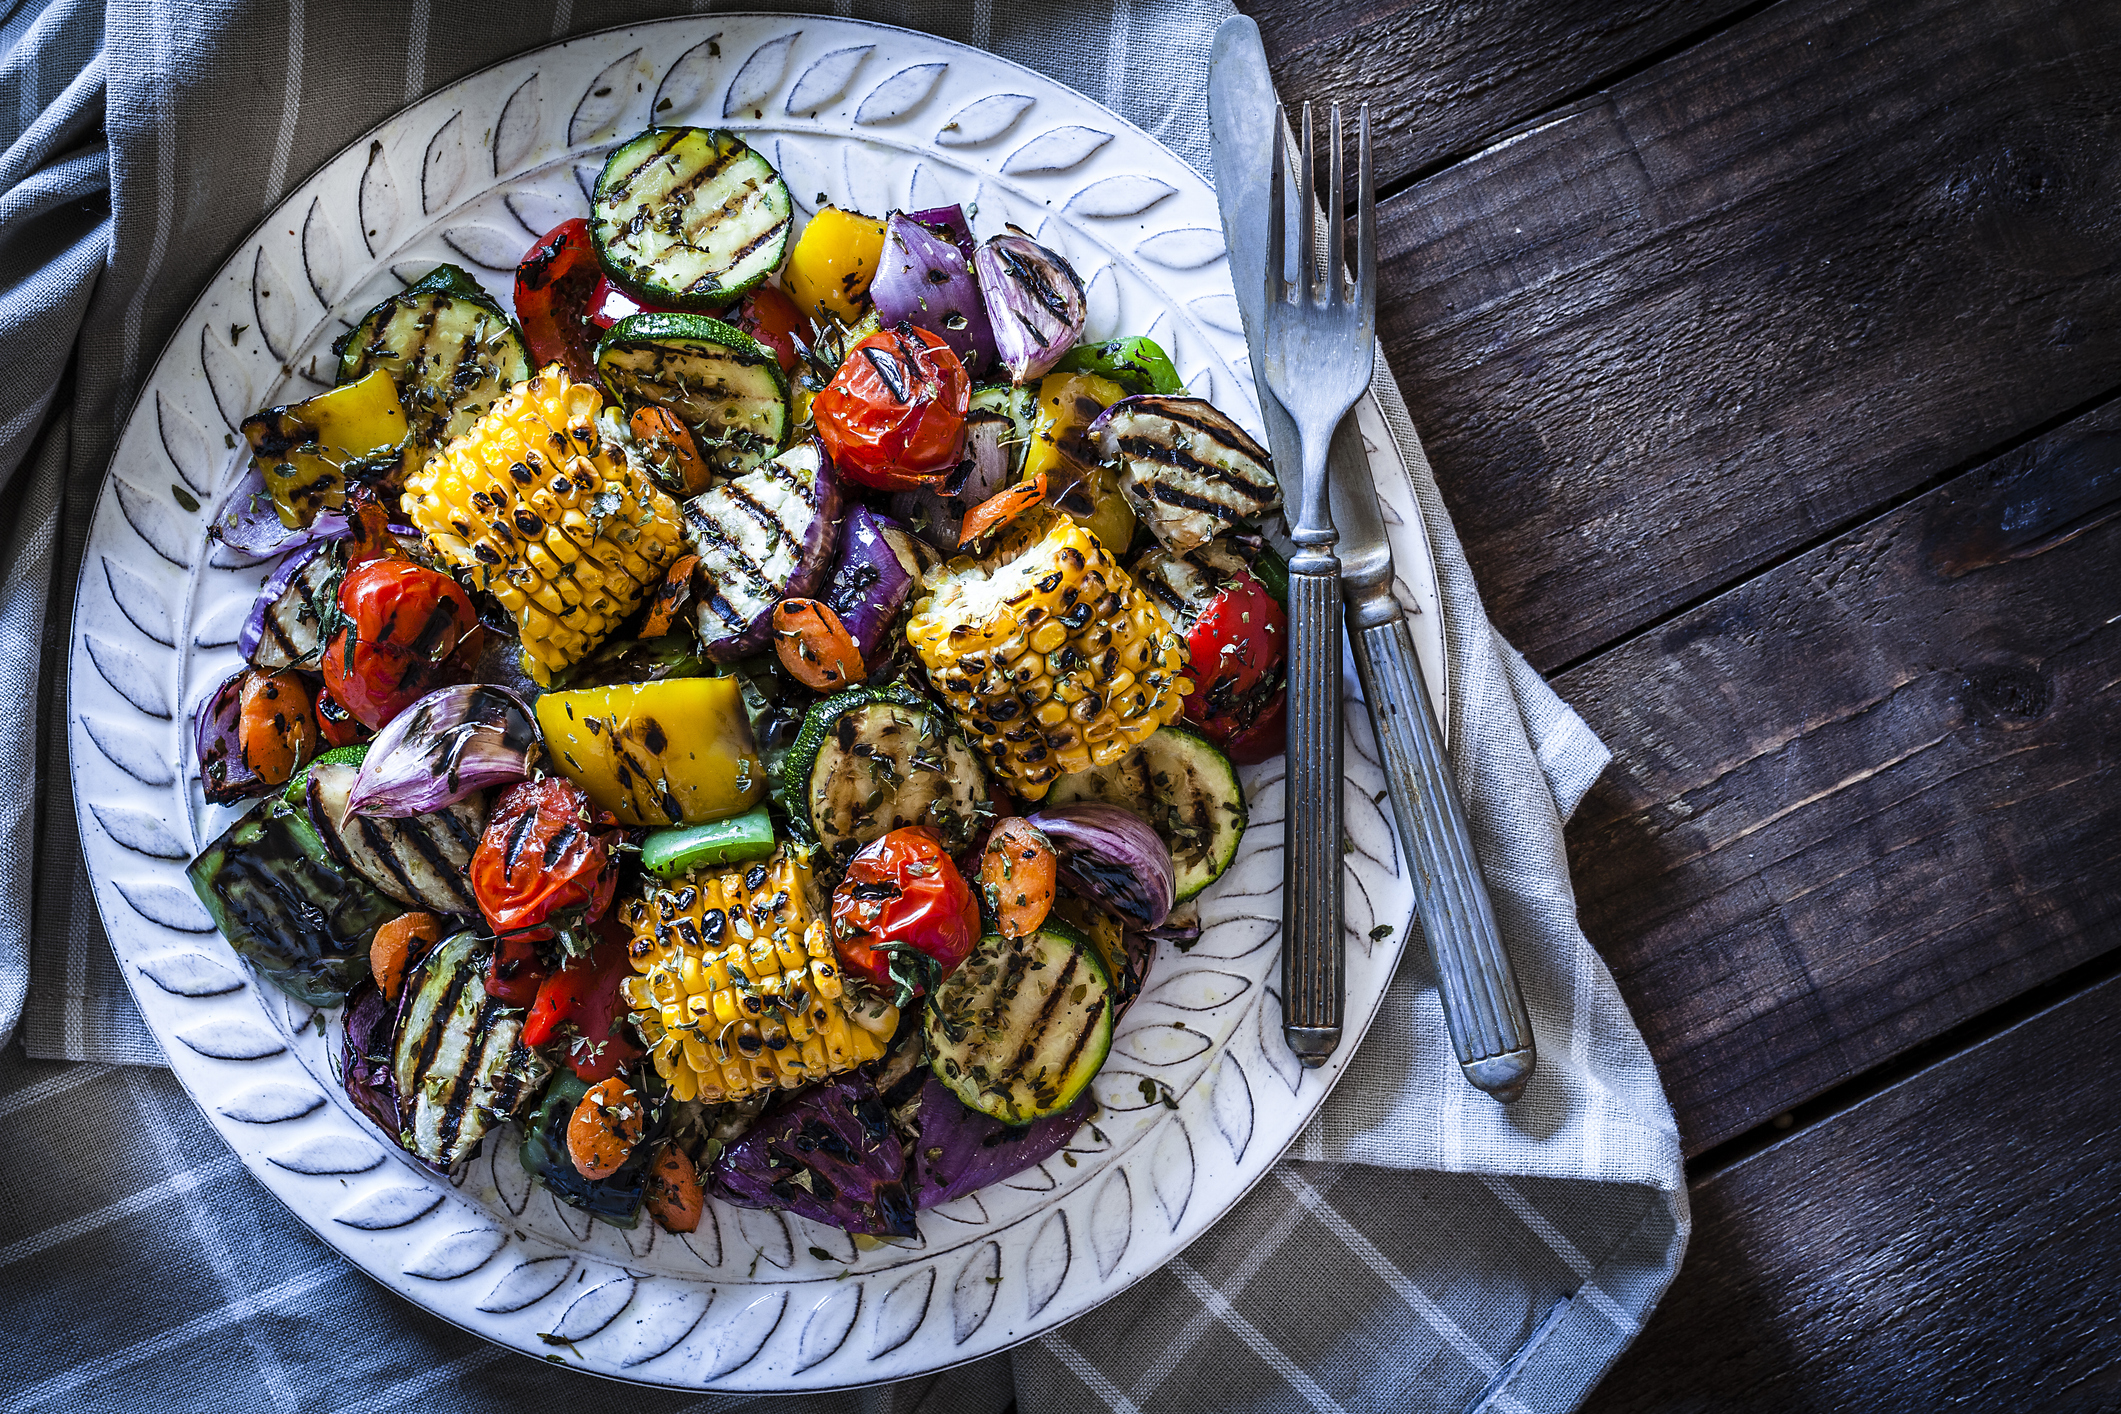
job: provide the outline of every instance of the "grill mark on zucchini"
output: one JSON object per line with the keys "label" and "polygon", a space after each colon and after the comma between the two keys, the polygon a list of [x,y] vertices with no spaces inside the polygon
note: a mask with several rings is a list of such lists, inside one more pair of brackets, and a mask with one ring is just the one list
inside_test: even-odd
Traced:
{"label": "grill mark on zucchini", "polygon": [[1079,947],[1071,950],[1067,964],[1049,986],[1044,1004],[1029,1025],[1026,1039],[1009,1062],[1010,1067],[1000,1078],[1023,1077],[1028,1062],[1033,1059],[1058,1007],[1066,997],[1068,988],[1081,962],[1081,951]]}
{"label": "grill mark on zucchini", "polygon": [[772,221],[756,236],[734,253],[729,262],[732,268],[739,265],[769,240],[781,232],[782,223],[777,219]]}
{"label": "grill mark on zucchini", "polygon": [[[401,840],[421,858],[447,893],[460,906],[455,912],[477,913],[476,902],[464,885],[464,866],[449,858],[425,825],[430,821],[444,821],[454,839],[462,840],[453,807],[419,817],[414,821],[397,823],[394,837]],[[409,889],[417,899],[426,899],[432,890]]]}
{"label": "grill mark on zucchini", "polygon": [[417,900],[423,895],[403,868],[393,847],[390,833],[369,817],[357,814],[351,817],[359,829],[362,843],[381,863],[407,897]]}
{"label": "grill mark on zucchini", "polygon": [[464,1063],[459,1073],[453,1077],[448,1102],[435,1126],[440,1153],[447,1154],[454,1150],[462,1127],[464,1114],[471,1104],[496,1034],[495,1020],[505,1004],[488,995],[472,1024],[472,1043],[467,1046]]}
{"label": "grill mark on zucchini", "polygon": [[622,200],[631,194],[631,183],[652,165],[675,149],[688,135],[684,128],[675,128],[667,131],[663,141],[639,162],[624,172],[619,178],[615,189],[606,194],[613,201]]}
{"label": "grill mark on zucchini", "polygon": [[[444,1038],[447,1017],[453,1014],[466,988],[475,978],[476,969],[471,967],[453,967],[451,977],[442,995],[427,1012],[421,1029],[415,1062],[399,1089],[408,1107],[416,1105],[421,1083],[432,1068]],[[419,1020],[418,1002],[424,994],[424,988],[416,996],[414,1013],[406,1019]],[[433,956],[439,960],[445,950],[438,948]],[[406,985],[415,985],[410,978]]]}

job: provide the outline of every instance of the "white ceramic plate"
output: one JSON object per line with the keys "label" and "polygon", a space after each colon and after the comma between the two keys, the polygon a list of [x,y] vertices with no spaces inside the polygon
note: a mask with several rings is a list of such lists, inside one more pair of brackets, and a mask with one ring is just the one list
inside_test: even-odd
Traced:
{"label": "white ceramic plate", "polygon": [[[1149,333],[1169,351],[1191,389],[1258,429],[1213,192],[1149,136],[1053,81],[984,53],[911,32],[832,19],[731,15],[670,21],[583,37],[505,62],[428,97],[347,148],[289,197],[213,279],[152,371],[122,435],[88,541],[70,650],[72,776],[94,892],[117,956],[176,1073],[251,1171],[322,1237],[385,1285],[491,1341],[616,1377],[685,1388],[778,1391],[846,1386],[916,1375],[999,1350],[1081,1313],[1172,1258],[1268,1170],[1325,1096],[1376,1010],[1411,917],[1369,733],[1348,675],[1348,1040],[1326,1068],[1301,1070],[1279,1031],[1280,762],[1246,771],[1253,821],[1234,869],[1204,898],[1202,940],[1159,956],[1096,1084],[1102,1113],[1071,1149],[1031,1172],[921,1215],[922,1242],[859,1250],[844,1233],[797,1218],[712,1203],[699,1232],[684,1238],[593,1223],[528,1181],[509,1130],[451,1184],[415,1166],[350,1109],[333,1075],[338,1031],[249,974],[188,889],[183,864],[234,817],[201,801],[188,728],[196,704],[237,665],[237,627],[270,568],[208,545],[204,531],[243,466],[234,429],[244,415],[324,386],[331,341],[369,306],[445,259],[463,265],[505,300],[532,237],[587,207],[585,194],[608,148],[654,120],[734,128],[780,167],[805,217],[823,199],[872,212],[963,202],[982,236],[1013,222],[1069,256],[1089,284],[1090,338]],[[1365,407],[1404,581],[1430,681],[1443,682],[1433,567],[1405,478],[1373,407]]]}

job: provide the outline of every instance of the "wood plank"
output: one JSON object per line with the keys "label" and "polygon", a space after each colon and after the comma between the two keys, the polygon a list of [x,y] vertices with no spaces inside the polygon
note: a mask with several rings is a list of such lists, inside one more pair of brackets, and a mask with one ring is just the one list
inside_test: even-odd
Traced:
{"label": "wood plank", "polygon": [[1696,1233],[1681,1272],[1645,1332],[1586,1403],[1587,1414],[1684,1410],[1755,1411],[1915,1409],[2113,1410],[2121,1400],[2121,1135],[2112,1098],[2121,1088],[2121,978],[2078,995],[1694,1187]]}
{"label": "wood plank", "polygon": [[2121,937],[2121,515],[2121,401],[2117,401],[1786,564],[1556,681],[1617,754],[1568,831],[1581,915],[1643,1026],[1691,1152],[1698,1152],[2114,946]]}
{"label": "wood plank", "polygon": [[1575,661],[2121,384],[2121,163],[2121,7],[2062,0],[1786,0],[1552,121],[1410,188],[1382,208],[1382,331],[1496,623],[1544,670]]}
{"label": "wood plank", "polygon": [[1416,170],[1475,147],[1688,36],[1711,28],[1751,0],[1239,0],[1237,8],[1258,21],[1278,90],[1288,99],[1373,104],[1374,169],[1385,189]]}

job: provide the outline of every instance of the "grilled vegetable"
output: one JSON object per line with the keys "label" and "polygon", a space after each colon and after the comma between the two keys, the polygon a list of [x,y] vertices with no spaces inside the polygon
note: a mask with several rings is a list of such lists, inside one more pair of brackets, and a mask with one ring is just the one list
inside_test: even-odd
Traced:
{"label": "grilled vegetable", "polygon": [[443,265],[408,289],[376,306],[333,348],[340,356],[337,382],[349,385],[375,369],[386,371],[394,382],[406,421],[406,467],[409,472],[461,434],[512,385],[529,376],[533,367],[524,343],[509,320],[474,281],[456,266]]}
{"label": "grilled vegetable", "polygon": [[399,473],[399,451],[409,429],[406,414],[391,376],[380,369],[299,403],[273,408],[244,419],[241,427],[282,524],[290,528],[310,527],[320,512],[344,507],[350,475],[388,479]]}
{"label": "grilled vegetable", "polygon": [[777,655],[788,674],[815,692],[830,692],[860,683],[867,676],[860,649],[830,606],[813,599],[785,599],[775,608],[772,621]]}
{"label": "grilled vegetable", "polygon": [[208,528],[208,539],[263,560],[344,533],[345,521],[341,512],[323,511],[305,528],[289,528],[284,524],[266,487],[262,471],[253,458],[227,495]]}
{"label": "grilled vegetable", "polygon": [[1045,500],[1048,493],[1048,478],[1042,474],[1010,486],[966,512],[960,530],[959,549],[975,547],[990,534],[1015,521]]}
{"label": "grilled vegetable", "polygon": [[762,804],[742,814],[709,823],[649,831],[641,845],[642,867],[664,878],[675,878],[694,871],[719,869],[771,856],[776,844],[769,809]]}
{"label": "grilled vegetable", "polygon": [[792,228],[792,209],[786,185],[768,162],[731,133],[694,127],[652,128],[614,150],[599,175],[592,200],[592,232],[604,270],[618,283],[646,300],[683,309],[711,308],[728,303],[762,281],[781,264]]}
{"label": "grilled vegetable", "polygon": [[1111,981],[1115,1020],[1139,993],[1153,950],[1147,934],[1128,929],[1116,914],[1071,893],[1061,893],[1056,899],[1053,915],[1082,933],[1090,942]]}
{"label": "grilled vegetable", "polygon": [[831,908],[832,933],[844,970],[894,994],[896,1006],[904,1007],[961,964],[980,936],[980,910],[972,889],[961,876],[937,832],[923,825],[898,828],[867,844],[853,856],[833,894]]}
{"label": "grilled vegetable", "polygon": [[200,703],[194,721],[194,742],[203,793],[208,803],[231,804],[249,797],[270,792],[276,783],[266,781],[245,757],[241,738],[243,689],[254,673],[241,669],[224,681],[210,697]]}
{"label": "grilled vegetable", "polygon": [[352,765],[321,763],[309,770],[305,801],[310,823],[334,858],[400,904],[449,914],[472,915],[479,909],[465,874],[487,820],[484,796],[474,796],[432,813],[401,819],[389,819],[351,813],[347,804],[360,770]]}
{"label": "grilled vegetable", "polygon": [[484,980],[488,958],[475,935],[462,932],[431,951],[408,977],[392,1047],[392,1067],[407,1148],[427,1162],[447,1170],[472,1155],[491,1126],[519,1117],[551,1074],[547,1062],[521,1040],[521,1010],[488,993]]}
{"label": "grilled vegetable", "polygon": [[[496,797],[491,818],[477,845],[468,871],[478,909],[495,936],[507,943],[524,944],[560,938],[568,953],[588,950],[586,940],[569,944],[575,928],[594,922],[610,906],[618,876],[611,852],[618,839],[608,816],[599,818],[581,788],[562,778],[548,777],[511,786]],[[510,1001],[527,1002],[535,997],[519,976],[498,967],[493,980]],[[496,954],[496,964],[511,960],[505,950]]]}
{"label": "grilled vegetable", "polygon": [[811,319],[833,318],[850,325],[862,316],[873,276],[880,266],[885,234],[884,222],[827,205],[813,216],[790,254],[782,282],[800,314]]}
{"label": "grilled vegetable", "polygon": [[631,937],[611,913],[606,913],[596,928],[596,943],[588,954],[569,957],[542,981],[525,1022],[524,1039],[530,1046],[559,1048],[574,1074],[592,1083],[613,1077],[645,1054],[631,1039],[631,1027],[622,1024],[629,1010],[620,990],[623,982],[634,974],[628,956]]}
{"label": "grilled vegetable", "polygon": [[815,910],[808,858],[785,849],[769,860],[656,888],[648,897],[623,900],[619,917],[633,935],[631,957],[638,975],[622,985],[654,1065],[677,1099],[713,1103],[804,1085],[878,1058],[896,1026],[896,1009],[876,1006],[851,1014],[826,922]]}
{"label": "grilled vegetable", "polygon": [[784,375],[793,376],[802,362],[795,348],[798,339],[807,339],[811,331],[810,323],[798,310],[792,299],[774,285],[760,285],[747,294],[729,314],[728,323],[773,352]]}
{"label": "grilled vegetable", "polygon": [[439,558],[515,615],[520,628],[525,671],[542,686],[586,655],[660,582],[664,569],[679,553],[677,506],[605,445],[594,424],[603,399],[595,387],[573,382],[555,367],[510,390],[469,433],[409,479],[404,506]]}
{"label": "grilled vegetable", "polygon": [[979,377],[995,359],[995,338],[969,257],[952,241],[937,235],[901,212],[887,217],[883,253],[869,290],[879,318],[888,327],[906,321],[946,341],[970,376]]}
{"label": "grilled vegetable", "polygon": [[1136,515],[1120,488],[1117,472],[1105,465],[1090,430],[1108,407],[1126,396],[1121,385],[1093,374],[1054,373],[1039,381],[1036,416],[1024,460],[1024,479],[1046,478],[1048,502],[1086,526],[1114,556],[1125,556],[1135,533]]}
{"label": "grilled vegetable", "polygon": [[528,708],[509,689],[473,682],[432,692],[389,722],[371,743],[352,792],[348,808],[367,816],[404,817],[435,811],[484,790],[526,779],[543,752]]}
{"label": "grilled vegetable", "polygon": [[783,1210],[860,1235],[917,1237],[914,1205],[906,1187],[906,1154],[881,1098],[867,1077],[856,1072],[778,1099],[748,1131],[721,1153],[712,1175],[716,1193],[737,1206]]}
{"label": "grilled vegetable", "polygon": [[916,603],[906,634],[938,688],[994,773],[1027,800],[1041,799],[1058,776],[1115,760],[1178,716],[1188,689],[1182,646],[1153,604],[1088,531],[1060,517],[1040,534],[1041,511],[1007,527],[992,555],[954,561],[930,580],[934,590]]}
{"label": "grilled vegetable", "polygon": [[281,785],[316,754],[321,736],[309,690],[301,676],[289,670],[270,674],[252,673],[245,675],[239,697],[238,740],[243,761],[258,779],[268,785]]}
{"label": "grilled vegetable", "polygon": [[933,1207],[1023,1172],[1061,1151],[1096,1111],[1096,1099],[1086,1092],[1065,1109],[1022,1126],[1009,1125],[963,1103],[942,1080],[931,1073],[924,1078],[910,1121],[919,1133],[908,1147],[912,1160],[914,1197],[917,1208]]}
{"label": "grilled vegetable", "polygon": [[356,984],[345,999],[340,1070],[342,1083],[350,1100],[394,1143],[398,1143],[401,1129],[397,1093],[391,1069],[391,1042],[397,1008],[395,998],[380,991],[374,983],[364,980]]}
{"label": "grilled vegetable", "polygon": [[615,1227],[635,1228],[649,1187],[651,1162],[668,1124],[668,1102],[644,1101],[643,1137],[616,1171],[595,1179],[583,1175],[570,1153],[569,1134],[571,1119],[592,1086],[578,1077],[563,1073],[554,1078],[532,1116],[526,1121],[519,1159],[525,1172],[534,1176],[555,1198]]}
{"label": "grilled vegetable", "polygon": [[583,381],[594,378],[597,332],[588,319],[591,297],[603,281],[587,220],[574,217],[546,233],[521,260],[515,272],[514,309],[534,366],[562,363],[570,376]]}
{"label": "grilled vegetable", "polygon": [[810,597],[829,571],[841,501],[840,484],[820,445],[807,439],[771,461],[683,506],[685,542],[701,557],[695,584],[699,632],[704,651],[716,661],[729,662],[755,652],[770,640],[772,608],[784,597]]}
{"label": "grilled vegetable", "polygon": [[838,469],[852,481],[883,490],[906,490],[941,481],[962,460],[964,441],[963,421],[969,409],[970,381],[963,366],[943,338],[905,322],[855,342],[829,383],[811,402],[817,433]]}
{"label": "grilled vegetable", "polygon": [[645,1204],[658,1226],[672,1233],[695,1232],[704,1213],[704,1195],[696,1169],[690,1157],[675,1144],[664,1144],[651,1163],[645,1189]]}
{"label": "grilled vegetable", "polygon": [[362,763],[369,748],[369,742],[361,742],[342,747],[335,747],[323,752],[302,771],[295,775],[282,793],[282,799],[298,810],[306,811],[309,772],[320,766],[346,764],[357,768]]}
{"label": "grilled vegetable", "polygon": [[818,842],[836,865],[843,865],[862,846],[904,826],[920,824],[936,828],[950,854],[969,847],[988,802],[987,787],[976,758],[942,711],[908,688],[860,688],[825,699],[811,708],[783,765],[785,795],[799,833]]}
{"label": "grilled vegetable", "polygon": [[328,689],[363,725],[378,730],[435,688],[471,677],[483,647],[484,632],[468,594],[447,575],[403,559],[381,557],[350,569],[339,586],[337,623],[341,625],[327,643],[319,664]]}
{"label": "grilled vegetable", "polygon": [[617,406],[666,408],[697,435],[701,454],[716,471],[733,476],[748,472],[783,449],[791,429],[787,383],[774,354],[746,335],[715,319],[689,313],[658,313],[633,316],[617,323],[596,347],[596,367]]}
{"label": "grilled vegetable", "polygon": [[544,694],[537,703],[536,716],[555,767],[624,825],[661,827],[703,823],[746,812],[764,798],[764,773],[743,706],[741,683],[734,677],[689,677]]}
{"label": "grilled vegetable", "polygon": [[1121,465],[1120,485],[1130,504],[1165,547],[1178,555],[1197,548],[1238,522],[1256,520],[1280,504],[1280,491],[1268,453],[1238,426],[1203,399],[1137,395],[1115,403],[1100,416],[1086,434],[1102,458]]}
{"label": "grilled vegetable", "polygon": [[1007,937],[1023,937],[1036,931],[1053,907],[1059,865],[1053,843],[1035,825],[1019,816],[998,821],[990,834],[981,859],[980,884],[988,912],[996,919],[998,932]]}
{"label": "grilled vegetable", "polygon": [[985,937],[967,960],[936,992],[924,1018],[925,1035],[935,1075],[966,1105],[1014,1126],[1066,1111],[1088,1087],[1110,1050],[1114,1016],[1108,975],[1087,938],[1056,920],[1027,938]]}
{"label": "grilled vegetable", "polygon": [[646,1107],[622,1077],[614,1076],[592,1083],[573,1109],[567,1125],[567,1150],[577,1172],[593,1182],[614,1176],[640,1144],[646,1123]]}
{"label": "grilled vegetable", "polygon": [[368,941],[376,926],[402,910],[359,876],[336,865],[302,812],[275,796],[254,807],[187,866],[187,878],[229,944],[285,993],[312,1006],[335,1006],[368,971]]}
{"label": "grilled vegetable", "polygon": [[1286,612],[1235,552],[1214,541],[1181,559],[1158,549],[1136,561],[1135,574],[1147,593],[1156,598],[1185,637],[1195,688],[1186,701],[1186,717],[1225,749],[1267,719],[1283,697],[1288,638]]}
{"label": "grilled vegetable", "polygon": [[314,667],[322,651],[321,621],[328,606],[335,604],[340,565],[328,552],[329,543],[320,541],[292,552],[266,581],[238,638],[238,649],[254,667],[269,671],[295,666]]}
{"label": "grilled vegetable", "polygon": [[380,925],[373,936],[370,947],[371,972],[377,987],[385,1000],[394,1003],[398,1000],[406,973],[412,963],[440,940],[443,921],[432,912],[416,911],[405,913]]}
{"label": "grilled vegetable", "polygon": [[929,545],[945,553],[954,553],[960,543],[962,515],[967,507],[979,505],[1018,479],[1021,474],[1037,408],[1037,389],[992,385],[973,391],[965,421],[965,458],[938,484],[894,494],[892,512],[913,527]]}
{"label": "grilled vegetable", "polygon": [[1058,877],[1071,891],[1120,918],[1129,927],[1145,930],[1161,927],[1173,907],[1175,888],[1174,867],[1169,849],[1142,817],[1126,807],[1096,802],[1049,805],[1029,817],[1028,823],[1041,832],[1058,852]]}
{"label": "grilled vegetable", "polygon": [[1057,780],[1047,798],[1048,805],[1059,806],[1085,801],[1100,801],[1122,806],[1141,814],[1169,848],[1175,872],[1175,901],[1182,902],[1196,896],[1227,869],[1235,857],[1248,817],[1242,786],[1229,759],[1212,742],[1186,726],[1166,726],[1134,750],[1102,766]]}
{"label": "grilled vegetable", "polygon": [[978,249],[973,261],[993,329],[998,355],[1012,382],[1021,385],[1047,372],[1078,341],[1087,315],[1085,287],[1066,259],[1013,230],[992,238]]}
{"label": "grilled vegetable", "polygon": [[892,623],[915,588],[923,568],[923,549],[905,528],[859,505],[850,510],[842,526],[835,574],[823,597],[853,639],[863,663],[873,668],[888,657],[886,638]]}
{"label": "grilled vegetable", "polygon": [[1105,341],[1094,345],[1078,345],[1055,365],[1055,372],[1077,372],[1094,374],[1119,384],[1130,394],[1183,394],[1185,386],[1164,350],[1150,338],[1135,336]]}

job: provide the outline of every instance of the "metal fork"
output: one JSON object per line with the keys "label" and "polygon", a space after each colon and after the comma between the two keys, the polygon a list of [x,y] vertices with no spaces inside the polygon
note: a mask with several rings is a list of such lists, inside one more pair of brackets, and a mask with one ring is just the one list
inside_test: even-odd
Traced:
{"label": "metal fork", "polygon": [[1302,107],[1302,148],[1296,200],[1297,247],[1294,283],[1286,278],[1287,168],[1284,112],[1277,110],[1269,196],[1263,360],[1268,387],[1286,410],[1300,435],[1302,467],[1291,523],[1296,552],[1289,561],[1288,607],[1290,626],[1282,978],[1285,1039],[1304,1066],[1320,1066],[1339,1044],[1345,1004],[1342,873],[1340,689],[1342,650],[1340,569],[1328,497],[1327,457],[1334,430],[1370,383],[1375,345],[1375,221],[1368,105],[1358,115],[1358,222],[1352,298],[1346,288],[1339,220],[1345,203],[1341,107],[1332,105],[1328,235],[1322,283],[1315,251],[1312,105]]}

